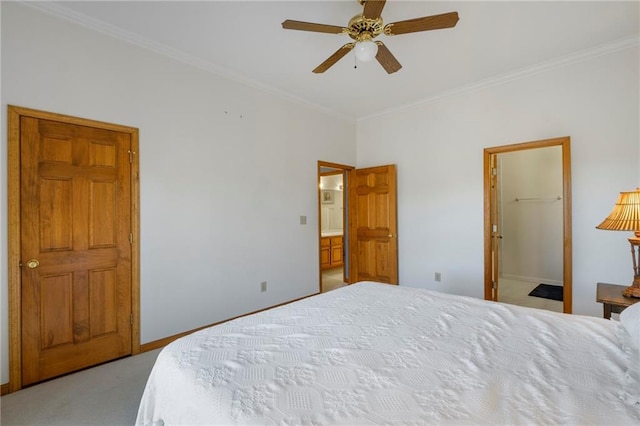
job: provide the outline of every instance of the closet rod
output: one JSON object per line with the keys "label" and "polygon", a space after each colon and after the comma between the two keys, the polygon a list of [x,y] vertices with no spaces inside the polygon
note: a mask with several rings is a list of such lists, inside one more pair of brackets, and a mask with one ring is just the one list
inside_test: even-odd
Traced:
{"label": "closet rod", "polygon": [[522,201],[552,201],[561,200],[563,196],[559,196],[555,197],[550,197],[546,198],[540,197],[520,198],[515,198],[516,203],[517,202]]}

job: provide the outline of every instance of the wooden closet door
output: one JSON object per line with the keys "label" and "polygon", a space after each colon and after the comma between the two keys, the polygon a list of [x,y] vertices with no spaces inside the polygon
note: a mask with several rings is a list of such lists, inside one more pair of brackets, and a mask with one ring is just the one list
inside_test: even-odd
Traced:
{"label": "wooden closet door", "polygon": [[23,116],[20,123],[21,187],[21,309],[22,325],[21,332],[22,386],[131,354],[132,350],[131,255],[131,186],[130,163],[131,136],[127,133]]}

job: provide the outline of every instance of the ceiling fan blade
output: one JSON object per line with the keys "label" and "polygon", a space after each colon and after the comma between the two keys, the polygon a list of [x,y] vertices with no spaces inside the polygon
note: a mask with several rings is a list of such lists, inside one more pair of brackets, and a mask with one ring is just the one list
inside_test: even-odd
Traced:
{"label": "ceiling fan blade", "polygon": [[380,64],[386,71],[389,74],[395,73],[402,68],[402,66],[393,55],[385,45],[380,41],[375,41],[378,46],[378,51],[376,55],[376,58]]}
{"label": "ceiling fan blade", "polygon": [[386,2],[386,0],[366,0],[363,10],[363,14],[365,18],[372,19],[376,19],[380,17]]}
{"label": "ceiling fan blade", "polygon": [[448,28],[454,27],[459,19],[457,11],[443,14],[418,18],[387,24],[384,29],[384,34],[389,35],[396,35],[424,31]]}
{"label": "ceiling fan blade", "polygon": [[324,33],[339,34],[343,33],[347,29],[339,26],[330,25],[314,23],[305,22],[292,20],[285,20],[282,24],[282,28],[285,29],[318,32]]}
{"label": "ceiling fan blade", "polygon": [[322,73],[329,69],[332,66],[339,60],[347,54],[355,45],[355,43],[348,43],[344,45],[328,58],[322,63],[313,70],[313,73]]}

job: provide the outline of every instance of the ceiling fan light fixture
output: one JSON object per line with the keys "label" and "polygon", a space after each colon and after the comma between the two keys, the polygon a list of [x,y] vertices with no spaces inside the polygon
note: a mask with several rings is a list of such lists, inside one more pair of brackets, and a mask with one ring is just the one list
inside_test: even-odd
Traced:
{"label": "ceiling fan light fixture", "polygon": [[378,45],[374,41],[370,40],[358,41],[354,47],[356,59],[362,62],[367,62],[372,60],[376,57],[378,49]]}
{"label": "ceiling fan light fixture", "polygon": [[458,12],[451,12],[437,15],[427,16],[389,23],[385,25],[381,16],[382,12],[387,0],[357,0],[363,8],[362,12],[352,17],[346,27],[301,21],[289,20],[283,21],[281,26],[285,29],[323,33],[348,35],[354,42],[346,43],[312,71],[317,74],[325,72],[350,51],[355,50],[355,61],[369,62],[375,58],[389,75],[400,70],[402,66],[382,41],[372,41],[380,35],[391,36],[403,34],[435,30],[454,27],[459,19]]}

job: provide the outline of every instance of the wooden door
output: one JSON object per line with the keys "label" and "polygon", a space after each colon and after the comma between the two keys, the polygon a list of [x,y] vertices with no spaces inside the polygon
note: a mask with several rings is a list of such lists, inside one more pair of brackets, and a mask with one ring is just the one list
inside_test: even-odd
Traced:
{"label": "wooden door", "polygon": [[349,222],[351,239],[349,254],[351,258],[351,275],[355,282],[362,281],[374,281],[398,285],[397,211],[396,174],[395,164],[354,170],[350,171],[349,204],[350,211]]}
{"label": "wooden door", "polygon": [[492,154],[491,159],[490,185],[491,185],[490,193],[491,201],[490,199],[491,209],[490,215],[491,227],[491,254],[492,258],[491,267],[491,279],[492,301],[498,301],[499,283],[499,259],[500,249],[499,245],[501,236],[500,234],[499,211],[498,188],[498,169],[497,154]]}
{"label": "wooden door", "polygon": [[124,356],[132,353],[132,277],[131,160],[132,150],[130,133],[25,116],[20,117],[21,320],[21,381],[23,386]]}

